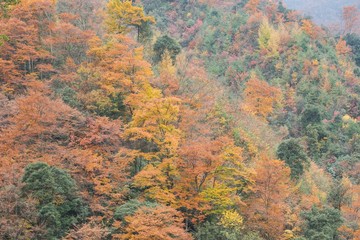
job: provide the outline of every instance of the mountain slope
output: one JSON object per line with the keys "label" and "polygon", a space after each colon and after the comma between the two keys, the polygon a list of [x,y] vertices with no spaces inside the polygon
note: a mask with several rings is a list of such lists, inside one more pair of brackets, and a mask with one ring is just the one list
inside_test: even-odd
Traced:
{"label": "mountain slope", "polygon": [[142,0],[56,0],[8,0],[1,5],[0,24],[0,239],[110,239],[225,240],[244,239],[259,240],[342,239],[355,240],[360,238],[360,69],[358,64],[360,37],[354,33],[341,37],[335,37],[308,19],[270,0]]}

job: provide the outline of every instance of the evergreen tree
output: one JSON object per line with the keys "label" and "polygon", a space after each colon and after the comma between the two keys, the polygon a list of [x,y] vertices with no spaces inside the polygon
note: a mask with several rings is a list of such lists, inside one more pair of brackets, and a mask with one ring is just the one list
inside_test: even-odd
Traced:
{"label": "evergreen tree", "polygon": [[166,35],[164,36],[159,38],[156,42],[154,46],[154,60],[157,64],[157,62],[161,61],[162,58],[164,53],[167,51],[168,51],[173,61],[173,63],[175,63],[176,57],[181,51],[181,46],[172,38]]}
{"label": "evergreen tree", "polygon": [[22,191],[25,196],[36,199],[38,203],[37,207],[39,214],[41,223],[46,225],[48,233],[47,235],[48,239],[55,239],[60,238],[73,226],[78,223],[83,221],[88,213],[87,208],[82,199],[77,194],[77,188],[75,182],[68,173],[62,170],[44,163],[34,163],[27,166],[22,180],[25,184]]}
{"label": "evergreen tree", "polygon": [[337,230],[341,225],[343,221],[341,217],[340,211],[333,208],[328,208],[320,209],[314,206],[312,209],[302,214],[304,221],[305,219],[305,224],[303,228],[304,236],[309,240],[331,240],[336,239],[338,231]]}
{"label": "evergreen tree", "polygon": [[288,166],[290,167],[291,171],[291,177],[293,178],[297,178],[301,176],[304,172],[304,168],[305,168],[308,162],[307,156],[303,148],[297,139],[290,139],[282,142],[279,146],[277,151],[277,155],[281,160],[285,161]]}

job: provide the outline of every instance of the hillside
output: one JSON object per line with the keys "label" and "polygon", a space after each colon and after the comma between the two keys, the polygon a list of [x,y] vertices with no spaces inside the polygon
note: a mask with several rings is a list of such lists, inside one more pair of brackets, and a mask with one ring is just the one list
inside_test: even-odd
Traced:
{"label": "hillside", "polygon": [[260,0],[210,0],[188,1],[150,0],[89,0],[8,0],[1,5],[0,12],[0,239],[72,239],[191,240],[313,240],[317,239],[360,240],[360,38],[352,24],[358,13],[356,9],[350,9],[354,16],[345,19],[347,24],[342,36],[335,36],[312,21],[274,1]]}

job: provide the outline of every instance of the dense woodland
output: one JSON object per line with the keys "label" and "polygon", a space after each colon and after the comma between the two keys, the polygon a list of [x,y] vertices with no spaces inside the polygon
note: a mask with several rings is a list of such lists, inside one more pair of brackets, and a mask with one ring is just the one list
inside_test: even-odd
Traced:
{"label": "dense woodland", "polygon": [[343,9],[343,30],[335,33],[322,28],[277,1],[263,0],[139,0],[2,0],[0,6],[0,239],[68,239],[191,240],[359,240],[360,235],[360,13],[354,5]]}

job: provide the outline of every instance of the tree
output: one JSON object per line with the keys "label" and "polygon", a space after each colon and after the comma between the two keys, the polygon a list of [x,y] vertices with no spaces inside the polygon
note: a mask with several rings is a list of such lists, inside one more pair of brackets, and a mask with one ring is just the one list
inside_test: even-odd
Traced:
{"label": "tree", "polygon": [[343,179],[334,181],[333,185],[331,187],[328,197],[328,201],[332,206],[334,208],[340,211],[343,206],[347,204],[350,204],[352,199],[352,195],[351,191],[352,189],[352,185],[349,179],[345,177]]}
{"label": "tree", "polygon": [[137,151],[133,158],[134,175],[138,173],[145,164],[149,163],[157,165],[165,159],[172,159],[176,154],[180,139],[181,133],[177,127],[177,123],[179,115],[179,111],[180,99],[173,97],[163,97],[159,90],[152,87],[148,82],[143,82],[139,87],[137,92],[129,95],[125,100],[125,103],[131,108],[132,118],[126,128],[124,136],[131,145],[131,148]]}
{"label": "tree", "polygon": [[286,221],[286,215],[288,207],[286,201],[290,193],[291,186],[290,179],[290,170],[283,161],[277,160],[272,160],[265,156],[258,160],[256,168],[255,184],[252,195],[246,200],[247,206],[245,210],[248,217],[249,225],[250,227],[259,231],[264,238],[269,239],[278,239],[283,233]]}
{"label": "tree", "polygon": [[277,150],[277,154],[278,158],[284,161],[290,167],[291,171],[291,177],[296,179],[300,177],[304,172],[306,168],[308,163],[308,159],[303,147],[300,144],[298,140],[294,139],[290,139],[282,142],[279,146]]}
{"label": "tree", "polygon": [[271,57],[275,57],[279,56],[279,51],[280,37],[278,32],[271,26],[266,18],[265,17],[261,24],[259,30],[259,36],[258,41],[261,52],[262,50],[266,55],[267,56]]}
{"label": "tree", "polygon": [[157,39],[156,43],[154,45],[154,59],[155,63],[160,62],[163,58],[164,53],[166,52],[170,55],[174,65],[176,58],[176,57],[181,51],[181,46],[172,38],[166,35]]}
{"label": "tree", "polygon": [[[23,138],[32,138],[41,136],[48,128],[49,124],[56,122],[57,113],[62,110],[60,107],[60,103],[55,101],[50,100],[46,95],[41,92],[31,92],[28,96],[22,98],[18,98],[17,102],[19,110],[18,114],[14,117],[14,121],[16,124],[14,127],[14,133]],[[55,106],[57,108],[55,111]]]}
{"label": "tree", "polygon": [[95,33],[90,30],[83,30],[76,26],[70,21],[63,17],[62,21],[60,21],[50,27],[51,35],[45,39],[47,46],[49,46],[53,55],[56,56],[57,64],[55,65],[59,65],[66,62],[67,59],[72,59],[76,64],[80,64],[81,62],[85,61],[86,57],[86,53],[89,47],[89,40],[94,37]]}
{"label": "tree", "polygon": [[250,13],[252,13],[252,14],[256,12],[259,9],[257,9],[260,3],[260,0],[249,0],[244,7],[244,9]]}
{"label": "tree", "polygon": [[226,238],[227,239],[236,239],[240,234],[241,236],[241,231],[244,227],[243,217],[236,211],[234,210],[228,210],[223,212],[221,217],[220,219],[220,223],[227,231],[228,232],[224,234]]}
{"label": "tree", "polygon": [[134,216],[137,211],[141,208],[146,208],[151,209],[157,207],[159,204],[155,202],[149,202],[147,201],[143,202],[136,199],[132,199],[127,201],[123,204],[121,206],[117,207],[115,211],[114,216],[115,222],[114,220],[113,226],[116,230],[113,233],[115,234],[124,233],[125,228],[129,225],[130,222],[127,222],[127,218],[131,216]]}
{"label": "tree", "polygon": [[350,33],[355,33],[359,30],[358,28],[360,21],[360,13],[359,9],[355,6],[345,6],[343,9],[342,16],[344,23],[344,31],[347,35],[347,33],[352,34]]}
{"label": "tree", "polygon": [[341,55],[345,55],[351,52],[351,48],[348,46],[347,45],[346,41],[341,38],[340,38],[336,46],[336,48],[337,54],[341,56]]}
{"label": "tree", "polygon": [[[77,174],[82,177],[79,179],[84,179],[82,184],[89,186],[89,191],[91,202],[93,207],[103,201],[108,201],[109,204],[117,205],[122,195],[121,190],[121,186],[127,182],[129,163],[128,155],[129,151],[122,146],[121,134],[124,132],[119,129],[123,126],[120,121],[112,121],[105,117],[95,119],[88,119],[84,129],[79,131],[82,131],[81,137],[75,137],[76,133],[72,136],[72,140],[76,147],[70,151],[67,157],[73,159],[75,166],[76,164]],[[110,211],[104,211],[108,213]]]}
{"label": "tree", "polygon": [[280,103],[281,93],[280,89],[270,86],[267,82],[260,80],[255,76],[252,76],[250,80],[246,83],[246,87],[244,91],[244,95],[245,101],[244,100],[245,109],[253,114],[265,119],[268,115],[272,113],[276,104]]}
{"label": "tree", "polygon": [[302,30],[313,39],[316,39],[319,34],[319,28],[315,26],[311,20],[307,19],[303,19],[301,23],[302,23]]}
{"label": "tree", "polygon": [[360,186],[351,183],[348,178],[343,178],[341,182],[341,186],[339,187],[335,185],[335,194],[330,194],[335,201],[331,201],[332,205],[334,203],[335,207],[337,202],[339,207],[341,207],[342,216],[344,220],[343,226],[338,230],[344,230],[340,232],[342,237],[350,239],[352,238],[355,239],[359,238],[360,234],[359,230],[359,226],[360,212],[358,211],[360,206]]}
{"label": "tree", "polygon": [[63,21],[63,17],[68,18],[73,25],[84,31],[89,30],[93,30],[97,31],[101,29],[102,19],[103,15],[99,13],[105,8],[106,2],[95,0],[57,0],[57,11],[59,15]]}
{"label": "tree", "polygon": [[62,239],[69,240],[78,240],[82,239],[95,240],[99,240],[106,239],[109,234],[109,231],[105,228],[100,225],[99,225],[95,223],[91,222],[78,226],[76,226],[75,229],[71,230],[69,234]]}
{"label": "tree", "polygon": [[360,67],[360,36],[356,34],[347,34],[344,38],[344,39],[346,42],[351,48],[354,55],[354,59],[358,67]]}
{"label": "tree", "polygon": [[235,146],[231,139],[224,136],[212,141],[204,137],[198,137],[193,140],[189,140],[181,145],[178,157],[174,161],[176,164],[178,174],[175,179],[175,184],[171,192],[175,195],[176,199],[174,206],[178,207],[185,214],[186,220],[186,227],[189,228],[194,224],[204,219],[205,216],[220,216],[227,210],[241,204],[241,195],[247,193],[253,182],[250,171],[244,164],[241,155],[241,149]]}
{"label": "tree", "polygon": [[74,224],[81,223],[85,218],[88,213],[87,207],[82,200],[77,194],[77,190],[75,182],[70,176],[69,174],[62,170],[48,165],[44,163],[34,163],[27,166],[22,180],[25,184],[22,189],[22,192],[25,196],[33,198],[38,202],[37,207],[41,224],[45,224],[48,232],[47,235],[50,238],[57,238],[63,236]]}
{"label": "tree", "polygon": [[[15,185],[1,186],[0,191],[0,237],[3,239],[19,239],[23,240],[28,239],[44,239],[46,234],[46,230],[44,226],[37,224],[40,220],[36,207],[36,200],[29,198],[23,198],[21,192],[21,184],[17,183]],[[6,180],[3,177],[2,180]]]}
{"label": "tree", "polygon": [[224,236],[222,227],[218,222],[214,222],[206,221],[201,225],[199,226],[195,234],[196,239],[219,240],[217,239],[226,239]]}
{"label": "tree", "polygon": [[153,164],[149,164],[140,172],[134,177],[134,185],[142,190],[144,195],[146,199],[152,200],[162,204],[171,206],[175,205],[176,200],[173,191],[175,184],[176,180],[179,176],[177,169],[174,163],[174,159],[164,159],[162,163],[158,164],[155,167]]}
{"label": "tree", "polygon": [[[20,1],[18,4],[14,5],[9,13],[9,17],[0,19],[0,24],[2,39],[0,49],[0,77],[0,84],[5,85],[9,93],[18,93],[25,88],[25,82],[40,73],[39,68],[45,71],[52,70],[49,64],[52,57],[49,51],[45,48],[43,39],[47,38],[49,34],[49,26],[54,22],[55,6],[54,1],[36,0]],[[47,65],[47,69],[43,68]]]}
{"label": "tree", "polygon": [[176,93],[179,89],[179,80],[176,74],[176,68],[173,64],[173,60],[171,58],[170,53],[166,50],[163,54],[161,62],[159,64],[159,75],[155,80],[154,78],[154,83],[158,88],[162,90],[163,94],[166,96],[176,95]]}
{"label": "tree", "polygon": [[305,222],[303,229],[304,235],[306,239],[313,240],[318,240],[322,239],[325,240],[329,240],[336,239],[338,230],[337,230],[341,225],[343,221],[342,221],[340,212],[337,210],[332,208],[328,208],[320,209],[314,206],[311,210],[303,213],[302,216]]}
{"label": "tree", "polygon": [[179,99],[173,97],[165,98],[162,97],[159,90],[155,89],[148,85],[145,89],[141,89],[137,94],[130,95],[125,101],[132,109],[133,116],[125,131],[125,137],[132,142],[134,147],[143,152],[140,155],[149,161],[161,162],[162,159],[166,158],[170,158],[175,155],[180,139],[180,132],[176,125],[179,114]]}
{"label": "tree", "polygon": [[9,125],[3,131],[0,138],[3,153],[11,157],[11,152],[15,153],[17,152],[21,154],[21,150],[23,147],[27,149],[27,157],[19,158],[17,162],[22,170],[29,162],[30,157],[32,153],[38,154],[44,150],[44,145],[51,145],[50,139],[58,134],[60,129],[57,124],[61,121],[62,117],[67,118],[69,115],[76,114],[72,109],[58,100],[52,100],[47,95],[47,89],[42,82],[38,81],[33,82],[28,82],[27,85],[31,88],[36,88],[37,92],[30,90],[29,91],[27,96],[19,97],[14,101],[16,109],[16,114],[9,115],[8,121]]}
{"label": "tree", "polygon": [[115,215],[114,213],[114,218],[117,220],[123,221],[124,222],[126,217],[128,216],[132,216],[136,213],[138,209],[142,207],[153,208],[157,206],[158,205],[157,203],[149,202],[140,202],[139,200],[135,199],[131,199],[122,205],[116,208]]}
{"label": "tree", "polygon": [[154,17],[145,15],[142,7],[134,6],[132,0],[110,0],[107,5],[107,12],[106,23],[109,33],[121,34],[125,34],[131,31],[131,27],[136,27],[137,31],[138,39],[140,36],[140,30],[143,23],[155,23]]}
{"label": "tree", "polygon": [[129,225],[125,229],[125,233],[121,235],[116,235],[121,239],[144,240],[148,239],[161,240],[165,240],[178,239],[185,240],[192,239],[191,235],[183,229],[183,220],[179,212],[169,207],[165,206],[158,206],[154,208],[142,207],[137,210],[133,216],[129,216],[125,218]]}
{"label": "tree", "polygon": [[[119,34],[106,37],[104,44],[98,37],[91,39],[90,44],[90,48],[88,52],[88,58],[92,60],[84,64],[78,69],[79,78],[74,86],[80,101],[85,109],[101,116],[106,116],[115,119],[121,117],[126,123],[132,115],[133,107],[125,102],[125,99],[131,94],[143,89],[142,93],[144,93],[144,89],[155,90],[149,85],[149,80],[153,74],[149,64],[143,58],[142,48],[136,47],[134,42],[129,38]],[[151,95],[158,94],[158,91],[151,91]]]}
{"label": "tree", "polygon": [[226,211],[219,221],[208,220],[201,225],[197,230],[195,234],[196,239],[217,240],[221,239],[226,240],[239,240],[237,239],[246,240],[263,240],[258,233],[255,232],[245,231],[242,218],[239,214],[234,211]]}
{"label": "tree", "polygon": [[[316,125],[310,124],[306,127],[305,135],[306,134],[307,139],[308,151],[308,155],[312,157],[315,161],[318,161],[321,157],[323,153],[325,153],[328,146],[328,142],[327,141],[328,137],[328,133],[323,125],[319,124]],[[314,117],[316,118],[315,114]]]}
{"label": "tree", "polygon": [[306,169],[303,175],[300,179],[299,183],[299,189],[301,201],[300,205],[301,209],[309,210],[313,206],[321,206],[325,205],[332,183],[332,179],[330,175],[322,169],[315,164],[314,162],[310,162],[310,165],[308,169]]}
{"label": "tree", "polygon": [[302,124],[303,128],[305,128],[310,124],[317,124],[321,123],[322,119],[322,113],[317,105],[311,105],[306,107],[301,115],[301,117],[300,121]]}

